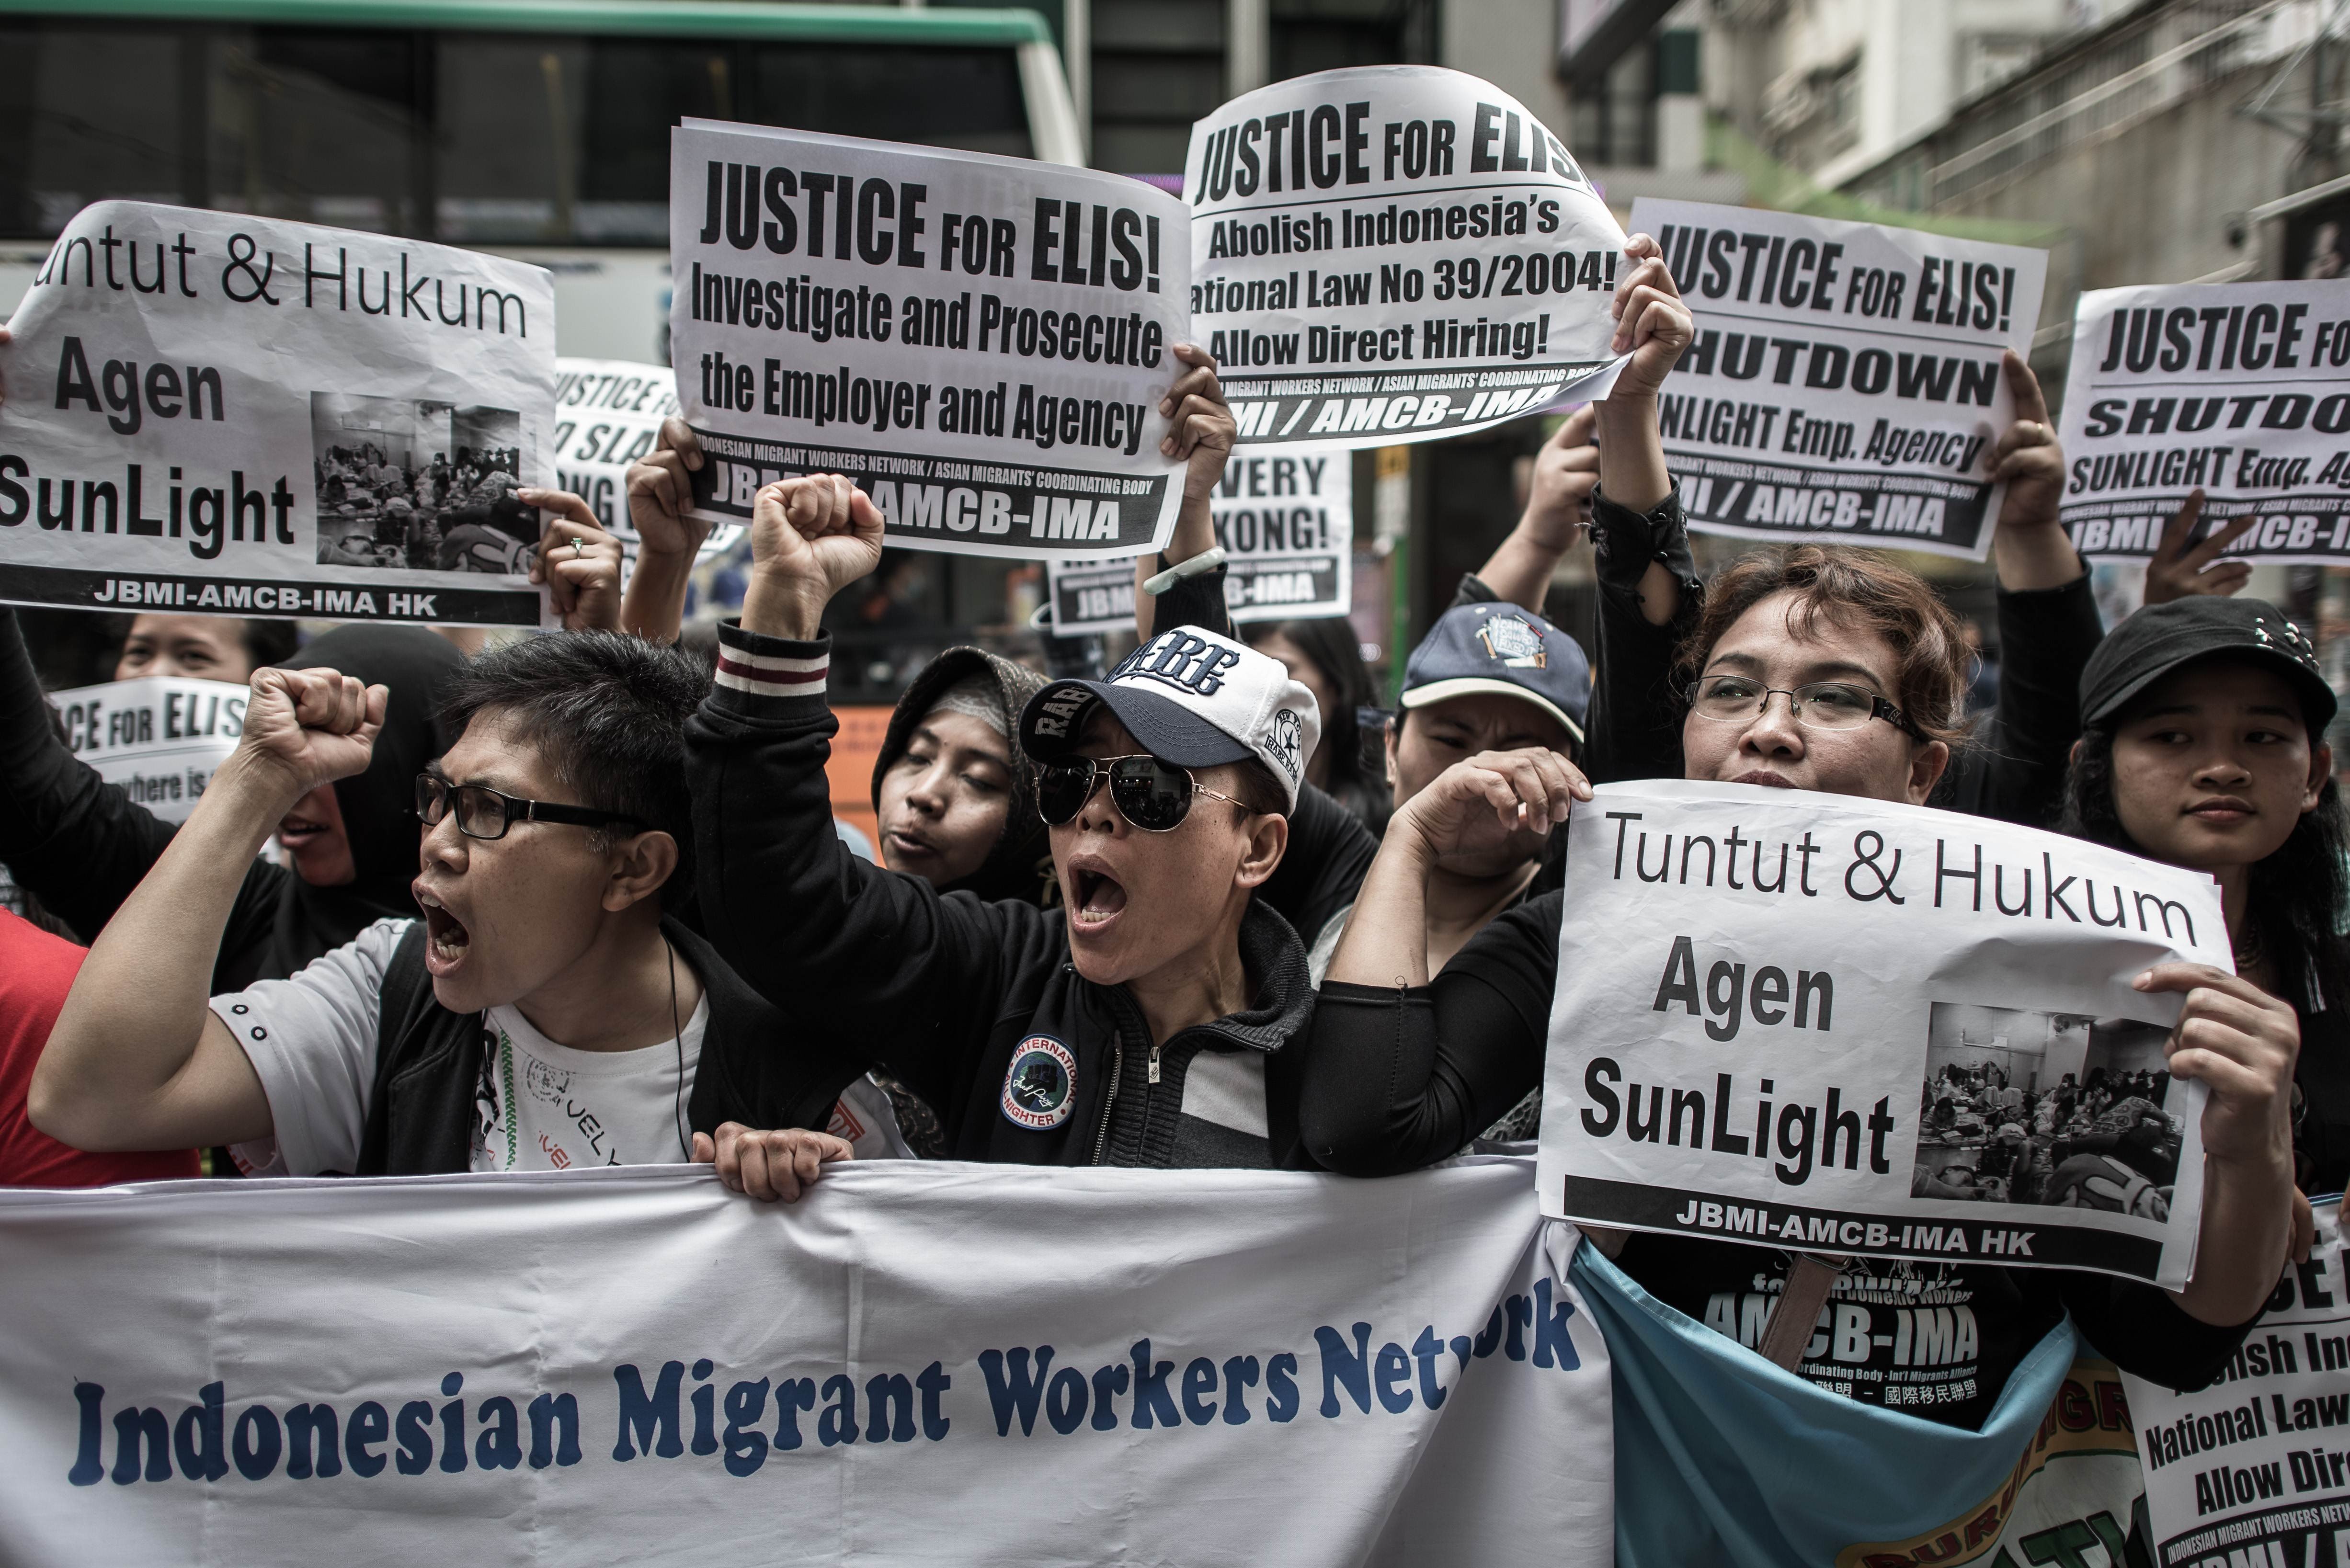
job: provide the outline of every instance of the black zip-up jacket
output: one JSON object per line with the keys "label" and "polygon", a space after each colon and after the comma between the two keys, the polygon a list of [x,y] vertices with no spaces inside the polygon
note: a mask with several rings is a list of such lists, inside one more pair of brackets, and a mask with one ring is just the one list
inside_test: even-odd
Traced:
{"label": "black zip-up jacket", "polygon": [[937,891],[925,880],[871,866],[850,855],[834,836],[825,764],[837,722],[822,695],[830,644],[765,638],[724,625],[717,685],[687,728],[701,908],[714,946],[737,972],[790,1018],[797,1039],[838,1054],[847,1072],[879,1064],[941,1112],[955,1158],[1006,1164],[1309,1168],[1296,1129],[1303,1035],[1313,1007],[1303,948],[1288,922],[1261,900],[1252,900],[1239,934],[1240,953],[1255,995],[1252,1008],[1154,1042],[1130,992],[1087,981],[1071,964],[1063,910]]}
{"label": "black zip-up jacket", "polygon": [[[479,1013],[455,1013],[439,1005],[423,962],[426,926],[420,919],[405,933],[386,971],[378,1026],[378,1057],[355,1175],[410,1175],[464,1172],[469,1167],[477,1082],[494,1039]],[[758,1127],[825,1126],[839,1095],[861,1070],[835,1053],[801,1049],[798,1031],[733,973],[710,946],[672,917],[663,919],[663,932],[702,982],[710,1012],[685,1112],[691,1130],[712,1134],[726,1120]]]}

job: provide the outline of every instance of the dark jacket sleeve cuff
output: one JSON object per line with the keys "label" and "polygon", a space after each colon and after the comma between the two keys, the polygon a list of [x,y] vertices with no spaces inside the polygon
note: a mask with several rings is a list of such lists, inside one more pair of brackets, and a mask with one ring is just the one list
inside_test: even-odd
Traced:
{"label": "dark jacket sleeve cuff", "polygon": [[748,717],[795,718],[809,709],[825,711],[830,647],[828,632],[808,641],[765,636],[742,628],[738,620],[728,619],[719,625],[720,650],[711,702],[717,709]]}
{"label": "dark jacket sleeve cuff", "polygon": [[1686,517],[1677,491],[1671,492],[1654,508],[1643,514],[1614,501],[1596,486],[1592,493],[1592,535],[1598,577],[1609,586],[1628,587],[1637,585],[1651,562],[1660,563],[1685,583],[1695,580],[1694,565],[1689,545]]}
{"label": "dark jacket sleeve cuff", "polygon": [[1500,596],[1475,573],[1463,573],[1458,584],[1451,607],[1455,608],[1467,605],[1500,602]]}
{"label": "dark jacket sleeve cuff", "polygon": [[[1228,637],[1236,636],[1225,596],[1228,563],[1178,581],[1157,597],[1152,618],[1154,631],[1162,631],[1174,627],[1190,626]],[[1156,557],[1154,575],[1170,569],[1171,564],[1163,551]]]}

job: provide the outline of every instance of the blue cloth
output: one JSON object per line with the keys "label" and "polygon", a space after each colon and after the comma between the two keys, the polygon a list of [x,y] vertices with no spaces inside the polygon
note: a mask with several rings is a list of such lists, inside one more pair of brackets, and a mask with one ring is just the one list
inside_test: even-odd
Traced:
{"label": "blue cloth", "polygon": [[1981,1431],[1967,1431],[1828,1393],[1649,1295],[1586,1239],[1569,1270],[1607,1345],[1613,1371],[1617,1568],[1680,1568],[1695,1563],[1767,1568],[1832,1564],[1854,1542],[1900,1541],[1945,1523],[2006,1484],[2075,1358],[2075,1334],[2069,1319],[2050,1332],[2018,1365]]}

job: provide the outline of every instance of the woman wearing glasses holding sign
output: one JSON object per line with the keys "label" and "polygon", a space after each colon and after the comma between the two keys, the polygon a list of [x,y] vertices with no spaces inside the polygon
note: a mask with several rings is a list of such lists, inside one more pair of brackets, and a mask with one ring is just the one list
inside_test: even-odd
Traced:
{"label": "woman wearing glasses holding sign", "polygon": [[[1562,941],[1562,896],[1554,892],[1498,918],[1430,981],[1425,962],[1422,907],[1429,867],[1460,844],[1561,820],[1590,791],[1580,774],[1555,753],[1489,753],[1458,764],[1397,813],[1320,993],[1301,1116],[1310,1154],[1330,1168],[1367,1176],[1406,1171],[1444,1158],[1541,1081]],[[1923,804],[1936,790],[1959,743],[1965,653],[1955,618],[1917,576],[1868,552],[1806,545],[1749,556],[1716,579],[1680,659],[1693,698],[1680,730],[1687,778]],[[1969,1429],[1981,1425],[2021,1358],[2069,1312],[2091,1343],[2122,1366],[2170,1387],[2201,1386],[2225,1364],[2278,1276],[2294,1230],[2283,1110],[2297,1037],[2292,1012],[2235,978],[2188,965],[2162,965],[2139,981],[2142,989],[2188,993],[2172,1073],[2208,1082],[2206,1207],[2195,1280],[2182,1295],[2097,1275],[1959,1263],[1851,1265],[1918,1276],[1972,1327],[1951,1349],[1971,1362],[1944,1386],[1952,1396],[1910,1412]],[[1690,318],[1653,259],[1626,292],[1617,348],[1634,355],[1601,415],[1602,489],[1634,507],[1655,504],[1669,489],[1655,421],[1655,390],[1690,337]],[[1768,1247],[1637,1233],[1625,1243],[1618,1265],[1667,1307],[1753,1345],[1791,1282],[1790,1254]],[[1875,1404],[1890,1386],[1797,1344],[1790,1369]],[[1890,1333],[1864,1348],[1889,1368],[1897,1349]],[[1861,1279],[1854,1302],[1877,1300]]]}

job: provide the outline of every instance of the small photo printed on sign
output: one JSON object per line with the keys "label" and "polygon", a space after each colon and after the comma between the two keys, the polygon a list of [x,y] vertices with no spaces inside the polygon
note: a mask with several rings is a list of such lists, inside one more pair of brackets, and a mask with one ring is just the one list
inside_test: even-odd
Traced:
{"label": "small photo printed on sign", "polygon": [[1931,1005],[1912,1195],[1922,1198],[2095,1210],[2167,1220],[2179,1164],[2184,1121],[2165,1109],[2171,1084],[2163,1051],[2168,1027],[2135,1020],[1941,1002]]}
{"label": "small photo printed on sign", "polygon": [[318,564],[383,568],[520,574],[541,533],[537,513],[514,493],[523,480],[522,420],[515,410],[429,400],[312,392],[311,414]]}

